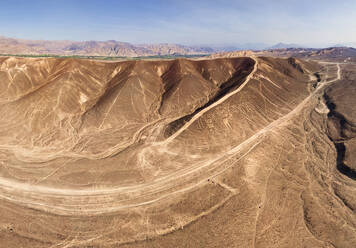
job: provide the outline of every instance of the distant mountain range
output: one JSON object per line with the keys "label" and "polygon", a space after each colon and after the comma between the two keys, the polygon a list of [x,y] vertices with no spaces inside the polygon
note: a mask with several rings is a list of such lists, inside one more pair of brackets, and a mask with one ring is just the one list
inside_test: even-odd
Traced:
{"label": "distant mountain range", "polygon": [[0,54],[35,54],[69,55],[102,56],[120,56],[131,57],[142,56],[165,55],[173,55],[180,54],[184,55],[201,54],[208,54],[216,52],[217,50],[209,47],[197,46],[188,46],[176,44],[146,44],[134,45],[129,43],[112,40],[106,41],[85,41],[81,42],[75,41],[52,41],[32,40],[28,40],[9,38],[0,36]]}
{"label": "distant mountain range", "polygon": [[[55,55],[60,55],[69,56],[73,55],[88,56],[112,56],[133,57],[146,56],[169,55],[201,55],[228,52],[252,50],[256,51],[280,49],[300,48],[304,48],[303,46],[291,43],[279,43],[273,46],[262,43],[248,43],[236,45],[214,46],[191,46],[176,44],[160,43],[162,44],[133,44],[126,42],[112,40],[104,41],[70,41],[66,40],[62,41],[30,40],[10,38],[0,36],[0,54],[42,55],[46,54]],[[334,47],[345,46],[356,46],[354,43],[347,43],[343,44],[338,44]]]}
{"label": "distant mountain range", "polygon": [[331,47],[329,48],[323,48],[319,49],[313,48],[288,48],[270,49],[255,51],[250,50],[240,51],[224,52],[213,54],[208,57],[213,58],[239,57],[249,56],[256,56],[279,57],[294,57],[304,59],[320,60],[329,61],[335,61],[342,62],[347,61],[352,62],[356,62],[356,49],[351,47]]}
{"label": "distant mountain range", "polygon": [[236,45],[212,46],[191,46],[176,44],[160,43],[162,44],[140,44],[136,45],[126,42],[112,40],[104,41],[70,41],[66,40],[60,41],[34,40],[17,39],[0,36],[0,54],[14,54],[37,55],[49,54],[54,55],[60,55],[105,56],[118,56],[131,57],[144,56],[167,55],[196,55],[211,54],[219,52],[227,52],[245,50],[260,50],[269,48],[269,44],[259,43],[245,43]]}
{"label": "distant mountain range", "polygon": [[273,46],[267,48],[270,49],[277,49],[292,48],[303,48],[303,46],[297,44],[289,43],[291,44],[285,43],[279,43]]}
{"label": "distant mountain range", "polygon": [[349,47],[356,48],[356,42],[349,42],[347,43],[335,44],[334,47]]}

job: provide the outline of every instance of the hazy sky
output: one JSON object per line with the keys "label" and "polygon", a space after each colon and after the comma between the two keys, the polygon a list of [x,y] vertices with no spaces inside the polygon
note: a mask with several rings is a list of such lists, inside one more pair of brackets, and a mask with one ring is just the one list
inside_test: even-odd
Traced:
{"label": "hazy sky", "polygon": [[356,0],[229,0],[163,0],[70,0],[1,0],[0,29],[0,35],[11,37],[31,39],[70,40],[117,40],[135,43],[158,43],[167,42],[171,43],[219,45],[250,43],[263,43],[272,44],[280,42],[316,45],[350,42],[356,42]]}

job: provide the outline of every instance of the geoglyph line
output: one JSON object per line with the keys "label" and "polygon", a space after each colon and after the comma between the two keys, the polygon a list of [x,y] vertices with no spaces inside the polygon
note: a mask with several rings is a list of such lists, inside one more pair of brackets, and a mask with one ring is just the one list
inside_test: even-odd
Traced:
{"label": "geoglyph line", "polygon": [[258,66],[258,61],[255,57],[251,57],[255,62],[254,67],[251,73],[247,76],[245,80],[238,88],[233,91],[230,92],[209,106],[202,110],[200,112],[193,116],[191,120],[184,124],[184,126],[168,138],[167,139],[162,142],[164,143],[168,143],[175,139],[178,136],[191,125],[199,118],[211,109],[221,104],[227,100],[227,99],[241,91],[246,85],[254,75],[257,70]]}

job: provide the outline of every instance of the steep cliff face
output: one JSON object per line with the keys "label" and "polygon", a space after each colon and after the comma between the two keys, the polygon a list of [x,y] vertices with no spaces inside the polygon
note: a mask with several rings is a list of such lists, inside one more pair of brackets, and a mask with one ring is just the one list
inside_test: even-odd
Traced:
{"label": "steep cliff face", "polygon": [[[318,64],[299,60],[258,57],[225,58],[208,60],[133,61],[108,63],[95,61],[68,59],[27,59],[0,57],[0,216],[0,241],[8,247],[20,244],[29,247],[118,247],[214,247],[218,244],[222,247],[353,247],[356,243],[354,232],[356,225],[353,196],[354,180],[337,168],[338,152],[333,136],[339,134],[329,109],[330,102],[342,107],[325,88],[338,83],[345,67],[338,64]],[[331,99],[323,100],[326,94]]]}

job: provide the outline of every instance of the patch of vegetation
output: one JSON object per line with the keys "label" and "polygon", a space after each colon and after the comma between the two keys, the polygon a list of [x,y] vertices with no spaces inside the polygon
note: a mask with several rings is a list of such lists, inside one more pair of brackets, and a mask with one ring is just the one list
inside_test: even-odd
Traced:
{"label": "patch of vegetation", "polygon": [[74,55],[64,55],[44,54],[0,54],[0,56],[13,57],[37,58],[67,58],[84,59],[105,60],[113,60],[111,61],[118,60],[143,60],[148,59],[146,60],[153,59],[167,59],[186,58],[195,58],[208,56],[208,54],[204,54],[184,55],[179,54],[169,55],[165,55],[143,56],[132,57],[118,56],[96,56]]}

